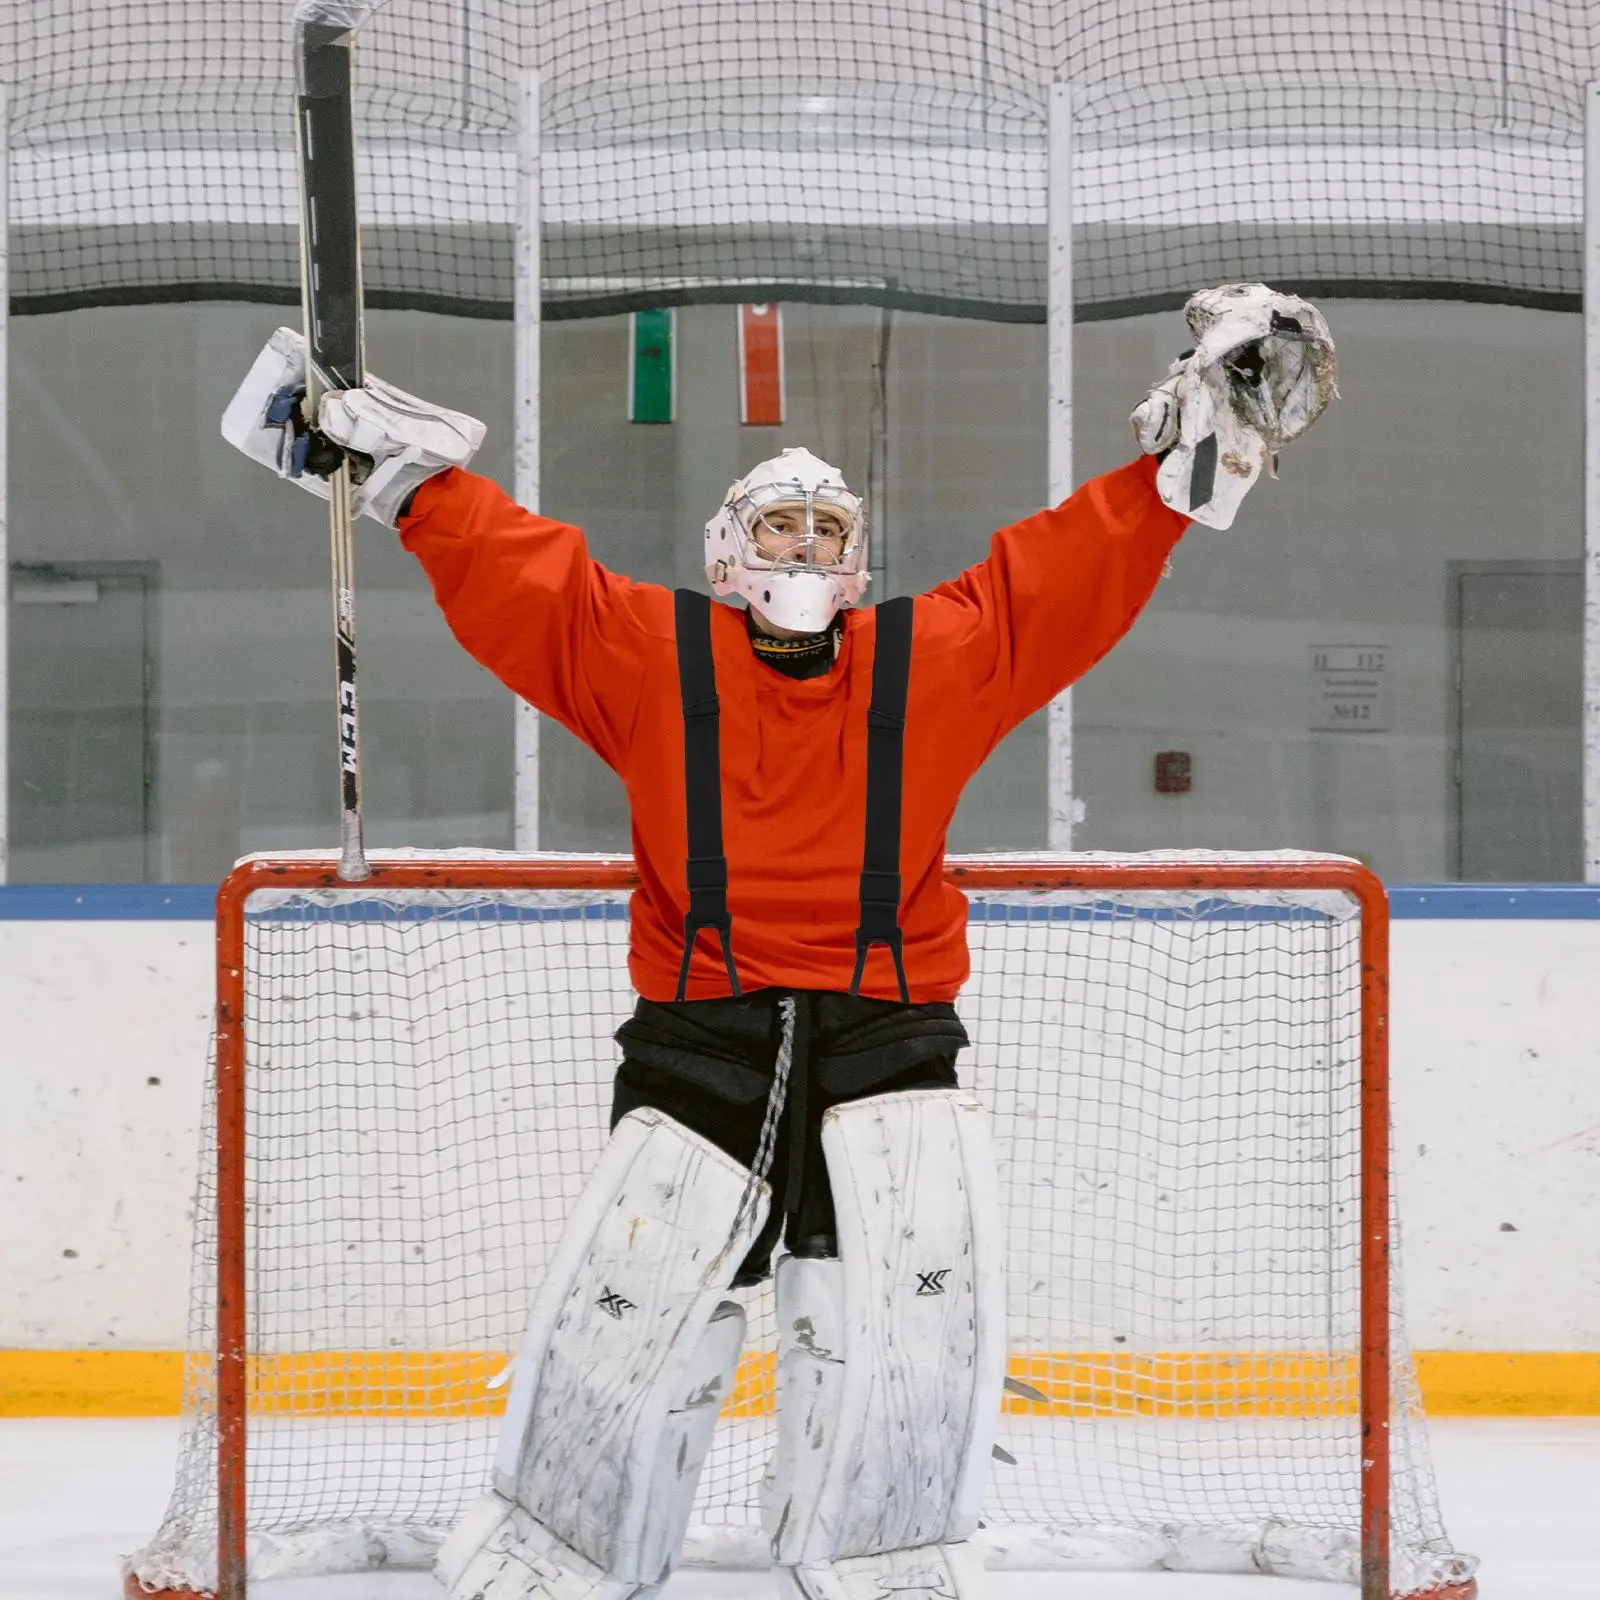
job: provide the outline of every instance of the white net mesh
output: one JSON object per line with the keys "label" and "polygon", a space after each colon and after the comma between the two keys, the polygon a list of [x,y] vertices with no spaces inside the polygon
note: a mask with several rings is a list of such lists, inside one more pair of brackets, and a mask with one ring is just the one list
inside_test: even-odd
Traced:
{"label": "white net mesh", "polygon": [[[698,301],[851,301],[999,320],[1045,320],[1048,86],[1072,86],[1075,297],[1079,317],[1115,317],[1174,305],[1204,283],[1261,278],[1307,294],[1487,300],[1577,312],[1582,306],[1583,87],[1600,72],[1600,14],[1584,0],[1383,0],[1383,4],[1068,0],[582,0],[388,0],[362,31],[357,78],[367,304],[500,318],[512,315],[519,70],[541,72],[544,316],[555,319]],[[22,313],[190,298],[298,302],[288,5],[257,0],[34,0],[0,34],[0,79],[13,85],[11,296]]]}
{"label": "white net mesh", "polygon": [[[1112,888],[984,893],[971,875],[974,974],[959,1007],[974,1041],[960,1072],[993,1109],[1007,1222],[1012,1378],[981,1535],[992,1565],[1229,1567],[1354,1580],[1361,1512],[1357,1402],[1360,1019],[1359,917],[1344,896],[1276,888],[1264,861],[1260,889],[1225,894]],[[518,1340],[545,1258],[605,1139],[616,1026],[628,1011],[625,897],[612,892],[277,890],[251,897],[246,952],[250,1567],[254,1576],[424,1563],[463,1505],[485,1482],[500,1396],[487,1386]],[[216,1573],[215,1161],[208,1113],[199,1206],[185,1441],[166,1522],[132,1569],[149,1584],[201,1586]],[[757,1490],[771,1423],[772,1312],[766,1290],[748,1295],[752,1340],[701,1483],[690,1560],[761,1562]],[[1397,1294],[1392,1302],[1394,1590],[1422,1593],[1471,1574],[1443,1535]]]}

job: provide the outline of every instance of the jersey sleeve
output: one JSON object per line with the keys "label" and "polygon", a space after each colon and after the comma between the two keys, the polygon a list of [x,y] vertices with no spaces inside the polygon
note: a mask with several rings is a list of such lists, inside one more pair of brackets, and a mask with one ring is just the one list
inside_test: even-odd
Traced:
{"label": "jersey sleeve", "polygon": [[1162,503],[1155,486],[1156,459],[1146,457],[1088,481],[1064,502],[995,533],[988,558],[924,596],[936,632],[953,646],[967,691],[983,701],[996,718],[995,740],[1086,673],[1124,636],[1150,598],[1172,550],[1188,521]]}
{"label": "jersey sleeve", "polygon": [[451,631],[471,656],[517,694],[570,729],[616,770],[623,762],[639,697],[647,641],[653,622],[671,608],[666,591],[612,574],[590,556],[581,530],[525,510],[489,480],[461,469],[452,469],[423,484],[400,526],[401,541],[422,563]]}

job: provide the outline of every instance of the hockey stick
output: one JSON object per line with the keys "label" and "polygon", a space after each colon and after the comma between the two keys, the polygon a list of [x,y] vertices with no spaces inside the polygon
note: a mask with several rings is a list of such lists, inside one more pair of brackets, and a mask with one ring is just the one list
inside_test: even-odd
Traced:
{"label": "hockey stick", "polygon": [[[373,8],[362,0],[297,0],[295,15],[296,114],[295,125],[299,192],[302,308],[307,342],[307,415],[314,421],[319,396],[327,390],[360,387],[365,374],[360,246],[356,199],[352,62],[355,32]],[[339,876],[355,882],[370,875],[364,852],[356,661],[350,467],[344,460],[329,479],[329,512],[336,661],[341,813]]]}

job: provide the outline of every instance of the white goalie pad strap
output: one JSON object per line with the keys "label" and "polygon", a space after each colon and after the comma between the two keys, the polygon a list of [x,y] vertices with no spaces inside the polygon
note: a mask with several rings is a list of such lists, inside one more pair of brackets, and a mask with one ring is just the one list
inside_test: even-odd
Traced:
{"label": "white goalie pad strap", "polygon": [[806,1566],[774,1568],[774,1577],[781,1600],[931,1600],[980,1600],[990,1592],[982,1554],[969,1543],[946,1543]]}
{"label": "white goalie pad strap", "polygon": [[468,1514],[441,1552],[437,1574],[460,1599],[544,1594],[563,1600],[621,1583],[625,1594],[664,1581],[676,1560],[721,1402],[730,1389],[745,1331],[742,1310],[723,1293],[766,1217],[768,1189],[734,1226],[750,1175],[745,1167],[658,1111],[635,1110],[620,1122],[576,1206],[540,1287],[516,1362],[494,1468],[493,1493]]}
{"label": "white goalie pad strap", "polygon": [[627,1580],[615,1580],[561,1541],[528,1512],[490,1492],[468,1507],[438,1557],[433,1571],[455,1600],[616,1600],[628,1600],[641,1594],[641,1586]]}
{"label": "white goalie pad strap", "polygon": [[763,1508],[775,1563],[799,1567],[929,1547],[964,1538],[975,1528],[999,1416],[1005,1363],[1003,1245],[994,1162],[984,1109],[973,1097],[954,1089],[882,1095],[833,1108],[824,1117],[822,1140],[836,1206],[838,1261],[783,1259],[778,1267],[778,1428]]}

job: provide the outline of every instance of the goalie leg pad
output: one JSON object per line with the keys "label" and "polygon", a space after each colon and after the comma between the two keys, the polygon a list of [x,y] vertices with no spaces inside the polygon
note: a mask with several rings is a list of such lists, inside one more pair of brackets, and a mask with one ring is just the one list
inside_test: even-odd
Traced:
{"label": "goalie leg pad", "polygon": [[950,1560],[937,1548],[975,1529],[999,1414],[1005,1362],[1002,1238],[994,1165],[983,1108],[961,1090],[932,1090],[882,1095],[832,1108],[824,1119],[822,1140],[837,1212],[839,1260],[783,1259],[777,1273],[779,1335],[777,1440],[769,1469],[764,1511],[775,1564],[796,1569],[796,1581],[823,1582],[808,1569],[832,1566],[840,1583],[847,1559],[870,1558],[862,1570],[883,1573],[887,1554],[950,1574]]}
{"label": "goalie leg pad", "polygon": [[[555,1536],[532,1515],[491,1492],[468,1508],[440,1555],[434,1572],[457,1600],[634,1600],[652,1593],[661,1586],[644,1587],[629,1581],[613,1579]],[[470,1546],[463,1565],[451,1560],[453,1551]]]}
{"label": "goalie leg pad", "polygon": [[743,1310],[722,1296],[767,1212],[765,1185],[754,1207],[740,1208],[750,1176],[743,1166],[657,1110],[638,1110],[621,1120],[568,1223],[537,1296],[519,1353],[497,1453],[492,1493],[469,1511],[439,1554],[438,1576],[459,1600],[544,1595],[550,1600],[615,1600],[664,1581],[675,1562],[722,1399],[730,1389],[744,1335]]}

